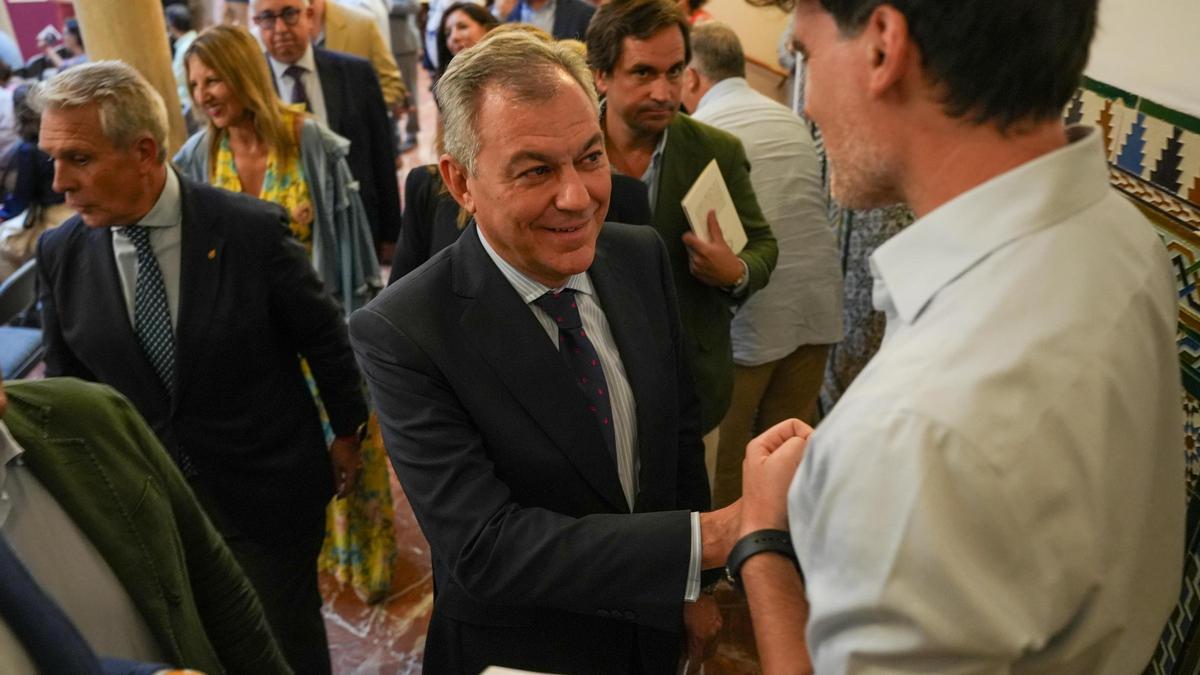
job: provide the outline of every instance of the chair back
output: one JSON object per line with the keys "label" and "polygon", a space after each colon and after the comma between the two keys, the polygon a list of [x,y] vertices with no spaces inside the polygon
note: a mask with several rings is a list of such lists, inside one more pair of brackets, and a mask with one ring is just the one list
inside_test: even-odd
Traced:
{"label": "chair back", "polygon": [[32,308],[37,299],[36,283],[37,279],[37,259],[31,259],[25,263],[13,274],[0,284],[0,325],[5,325],[20,317]]}

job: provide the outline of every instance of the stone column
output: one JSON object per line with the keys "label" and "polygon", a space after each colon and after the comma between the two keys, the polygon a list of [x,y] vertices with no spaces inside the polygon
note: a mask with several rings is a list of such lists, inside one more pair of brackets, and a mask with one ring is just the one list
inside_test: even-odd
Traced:
{"label": "stone column", "polygon": [[75,9],[82,31],[86,50],[90,60],[119,59],[133,66],[159,91],[167,106],[169,126],[168,145],[168,157],[174,154],[186,139],[186,131],[171,64],[171,57],[161,0],[75,0]]}
{"label": "stone column", "polygon": [[0,0],[0,32],[5,32],[16,41],[16,35],[6,3],[4,0]]}

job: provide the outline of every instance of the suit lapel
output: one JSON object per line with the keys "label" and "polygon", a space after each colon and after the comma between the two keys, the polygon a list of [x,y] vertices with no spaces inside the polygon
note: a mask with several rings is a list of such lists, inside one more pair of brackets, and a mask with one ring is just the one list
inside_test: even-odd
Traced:
{"label": "suit lapel", "polygon": [[472,225],[455,244],[455,292],[471,299],[460,320],[465,336],[477,349],[511,395],[576,467],[584,479],[618,512],[628,512],[629,508],[621,488],[615,464],[595,420],[587,410],[587,401],[564,366],[564,362],[531,312],[484,250]]}
{"label": "suit lapel", "polygon": [[195,187],[186,179],[180,177],[182,211],[180,261],[180,292],[178,326],[176,332],[176,394],[172,407],[172,412],[196,367],[196,356],[204,343],[213,309],[217,301],[223,265],[223,239],[215,233],[195,194]]}
{"label": "suit lapel", "polygon": [[339,82],[339,74],[338,69],[331,59],[327,58],[325,50],[314,47],[314,58],[325,104],[327,117],[327,126],[334,131],[342,128],[343,106],[348,103],[349,96],[343,91]]}
{"label": "suit lapel", "polygon": [[653,332],[646,308],[636,287],[628,276],[617,273],[604,245],[605,239],[602,234],[597,246],[596,258],[589,272],[619,352],[625,373],[636,402],[636,417],[639,460],[639,493],[635,503],[635,511],[647,486],[652,485],[657,477],[672,474],[657,464],[671,459],[662,449],[666,447],[665,440],[654,435],[663,426],[652,418],[663,408],[660,400],[665,381],[652,353],[646,349]]}

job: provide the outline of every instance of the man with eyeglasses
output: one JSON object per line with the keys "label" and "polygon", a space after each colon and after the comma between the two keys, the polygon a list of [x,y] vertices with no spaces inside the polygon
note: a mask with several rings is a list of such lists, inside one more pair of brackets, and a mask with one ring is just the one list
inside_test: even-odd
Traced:
{"label": "man with eyeglasses", "polygon": [[309,112],[351,143],[348,161],[352,174],[359,182],[362,199],[377,246],[397,239],[401,217],[398,186],[395,174],[395,150],[392,129],[376,72],[367,60],[352,55],[313,46],[310,41],[314,34],[315,14],[308,0],[254,0],[252,19],[259,29],[277,90],[285,101],[304,104]]}

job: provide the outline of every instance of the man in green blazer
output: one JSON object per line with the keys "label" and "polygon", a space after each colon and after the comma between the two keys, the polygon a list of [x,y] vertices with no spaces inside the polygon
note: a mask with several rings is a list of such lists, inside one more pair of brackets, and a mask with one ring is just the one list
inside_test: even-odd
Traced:
{"label": "man in green blazer", "polygon": [[[94,624],[107,608],[72,612],[81,605],[78,592],[71,598],[58,597],[68,590],[54,583],[65,571],[46,569],[58,564],[46,551],[63,550],[64,538],[75,536],[68,527],[42,532],[20,525],[44,488],[105,563],[143,622],[160,661],[209,673],[291,673],[266,624],[258,598],[222,540],[199,507],[192,492],[150,428],[127,400],[109,387],[67,378],[31,381],[0,383],[0,485],[11,498],[10,509],[0,516],[0,532],[23,560],[37,579],[61,605],[93,647],[109,656],[126,656],[98,646],[89,629],[111,629]],[[102,578],[107,575],[76,560],[61,560],[69,575],[79,571]]]}
{"label": "man in green blazer", "polygon": [[[610,161],[615,171],[642,179],[649,187],[654,226],[666,244],[677,291],[687,356],[701,404],[701,428],[706,434],[719,424],[729,405],[734,374],[729,326],[734,308],[767,283],[779,249],[759,206],[749,179],[750,167],[740,141],[732,135],[696,121],[680,112],[683,72],[690,59],[689,31],[686,16],[671,0],[613,0],[596,11],[587,33],[588,60],[599,92],[605,99],[602,124]],[[700,174],[714,158],[730,192],[749,242],[736,255],[725,243],[714,214],[708,220],[710,242],[704,242],[692,233],[680,202]]]}

